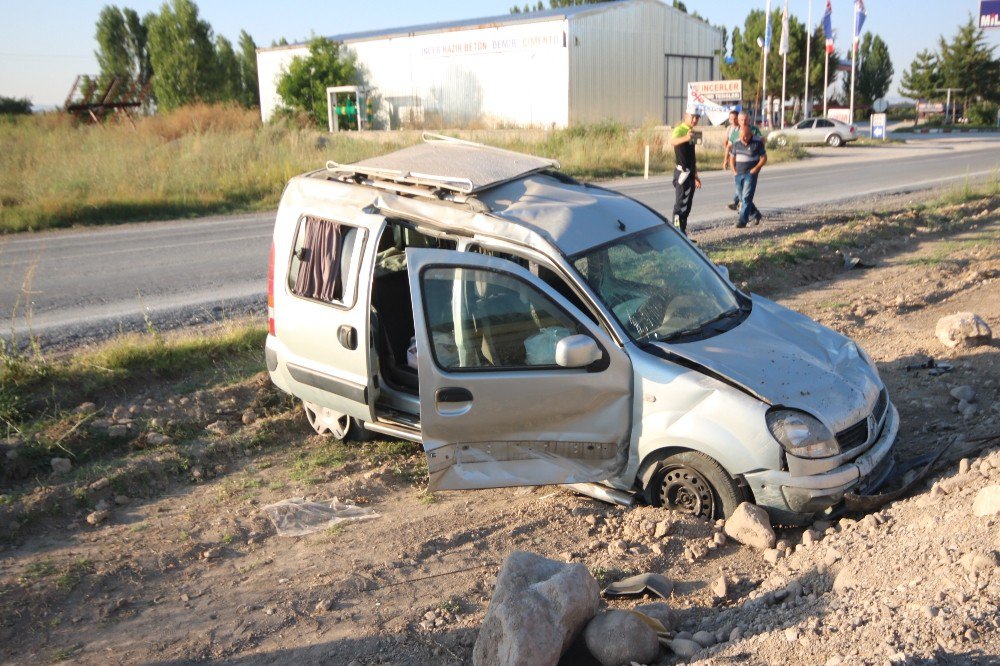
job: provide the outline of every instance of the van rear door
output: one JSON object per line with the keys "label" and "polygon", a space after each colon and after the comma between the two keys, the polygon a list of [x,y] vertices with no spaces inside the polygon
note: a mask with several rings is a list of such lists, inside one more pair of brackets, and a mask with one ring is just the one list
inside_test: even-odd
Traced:
{"label": "van rear door", "polygon": [[632,367],[628,355],[598,326],[543,281],[510,261],[467,252],[407,248],[418,360],[422,439],[428,462],[431,489],[459,489],[586,482],[609,479],[621,473],[627,463],[632,412]]}
{"label": "van rear door", "polygon": [[[383,216],[375,214],[349,214],[347,209],[318,208],[324,212],[312,216],[304,206],[297,222],[295,235],[281,247],[276,237],[277,256],[288,263],[286,284],[275,285],[276,336],[284,350],[290,392],[304,401],[367,421],[373,420],[372,407],[376,390],[373,352],[369,343],[371,326],[369,304],[376,244],[386,224]],[[315,283],[335,278],[339,282],[330,289],[315,289]],[[326,256],[317,256],[320,247]]]}

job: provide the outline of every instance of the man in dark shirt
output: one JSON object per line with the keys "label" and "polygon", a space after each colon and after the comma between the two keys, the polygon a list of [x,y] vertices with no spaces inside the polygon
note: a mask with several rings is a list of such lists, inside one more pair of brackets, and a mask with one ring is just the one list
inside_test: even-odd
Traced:
{"label": "man in dark shirt", "polygon": [[674,148],[676,164],[673,180],[675,191],[675,204],[673,210],[673,222],[686,236],[687,220],[692,209],[694,190],[701,187],[701,182],[697,174],[697,168],[695,154],[695,142],[698,136],[693,130],[700,119],[700,113],[687,113],[684,121],[674,128],[670,141]]}
{"label": "man in dark shirt", "polygon": [[762,138],[753,135],[752,128],[748,125],[741,125],[739,140],[734,143],[731,148],[731,163],[735,176],[736,188],[740,195],[740,208],[739,219],[735,227],[741,228],[746,227],[748,222],[752,220],[754,224],[758,224],[762,216],[753,201],[757,184],[758,174],[766,163],[767,159],[766,148]]}

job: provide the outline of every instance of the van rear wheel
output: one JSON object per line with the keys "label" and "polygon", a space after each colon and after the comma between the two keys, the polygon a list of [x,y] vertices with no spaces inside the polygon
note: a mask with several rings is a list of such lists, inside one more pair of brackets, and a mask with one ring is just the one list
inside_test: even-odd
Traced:
{"label": "van rear wheel", "polygon": [[303,402],[303,409],[310,425],[318,435],[331,436],[339,441],[350,440],[358,442],[371,441],[371,432],[366,429],[362,421],[348,415],[304,401]]}
{"label": "van rear wheel", "polygon": [[698,452],[686,451],[669,456],[660,462],[658,472],[652,476],[649,495],[657,505],[708,520],[728,518],[745,498],[744,493],[728,473],[714,460]]}

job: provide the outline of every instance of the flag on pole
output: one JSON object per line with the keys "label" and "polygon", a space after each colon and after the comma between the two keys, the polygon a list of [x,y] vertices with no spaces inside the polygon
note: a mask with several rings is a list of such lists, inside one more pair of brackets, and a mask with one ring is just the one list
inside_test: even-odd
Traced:
{"label": "flag on pole", "polygon": [[782,19],[781,34],[779,46],[779,55],[786,56],[789,51],[789,32],[788,9],[788,0],[786,0],[785,3],[782,15]]}
{"label": "flag on pole", "polygon": [[823,17],[823,27],[826,40],[826,54],[832,54],[834,50],[834,37],[832,27],[832,13],[831,0],[827,0],[825,13]]}
{"label": "flag on pole", "polygon": [[764,53],[769,54],[770,52],[772,36],[772,30],[770,10],[770,0],[768,0],[766,12],[764,44]]}
{"label": "flag on pole", "polygon": [[863,0],[857,0],[856,5],[855,21],[854,40],[854,49],[857,51],[860,39],[860,37],[863,25],[866,18],[866,13]]}

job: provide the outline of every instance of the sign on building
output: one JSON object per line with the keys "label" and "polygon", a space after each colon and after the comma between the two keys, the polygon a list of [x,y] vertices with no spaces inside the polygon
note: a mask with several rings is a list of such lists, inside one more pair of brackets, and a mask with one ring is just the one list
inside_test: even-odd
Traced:
{"label": "sign on building", "polygon": [[726,121],[729,110],[738,108],[742,102],[742,80],[688,82],[688,92],[687,107],[689,111],[695,111],[708,116],[713,125],[719,125]]}
{"label": "sign on building", "polygon": [[980,29],[995,28],[1000,28],[1000,0],[985,0],[980,3],[979,22]]}
{"label": "sign on building", "polygon": [[876,113],[871,115],[871,138],[885,140],[886,136],[886,127],[887,117],[885,113]]}

